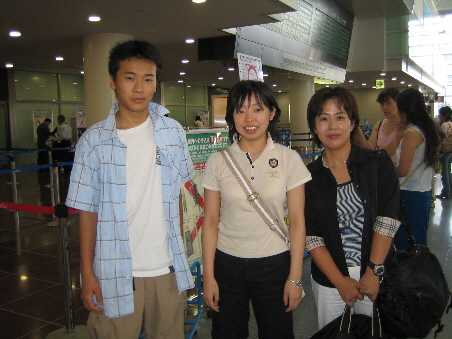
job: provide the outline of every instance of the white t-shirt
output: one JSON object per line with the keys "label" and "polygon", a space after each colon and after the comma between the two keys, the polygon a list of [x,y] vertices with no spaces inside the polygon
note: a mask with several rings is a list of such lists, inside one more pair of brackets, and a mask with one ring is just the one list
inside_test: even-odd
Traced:
{"label": "white t-shirt", "polygon": [[[245,258],[257,258],[275,255],[283,252],[288,249],[286,244],[275,232],[271,230],[247,198],[245,193],[219,152],[210,155],[205,168],[201,184],[205,188],[215,191],[221,191],[221,211],[217,247],[221,251],[234,256]],[[281,224],[284,224],[284,206],[286,199],[286,192],[310,180],[311,176],[297,152],[274,142],[269,137],[266,147],[259,157],[252,162],[247,153],[242,151],[237,143],[233,143],[229,148],[236,161],[253,186],[254,191],[258,192],[265,205]]]}
{"label": "white t-shirt", "polygon": [[132,260],[132,272],[134,277],[153,277],[169,273],[169,267],[172,263],[169,251],[169,246],[163,206],[161,171],[161,167],[156,164],[157,154],[157,148],[154,141],[152,121],[149,116],[146,121],[140,125],[131,129],[117,130],[118,138],[127,146],[126,175],[127,196],[126,197],[127,217],[129,229],[129,238]]}

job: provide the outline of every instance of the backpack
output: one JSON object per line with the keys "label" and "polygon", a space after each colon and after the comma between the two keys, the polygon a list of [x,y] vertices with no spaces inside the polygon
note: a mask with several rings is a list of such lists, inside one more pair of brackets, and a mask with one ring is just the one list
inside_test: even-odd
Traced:
{"label": "backpack", "polygon": [[[399,218],[405,227],[410,246],[407,250],[396,251],[393,245],[388,255],[385,264],[386,272],[380,286],[377,302],[379,307],[381,323],[385,333],[398,338],[421,338],[427,336],[434,326],[438,325],[435,335],[443,330],[443,326],[440,321],[447,307],[448,312],[452,305],[447,306],[451,294],[441,266],[435,255],[429,251],[428,247],[421,245],[416,245],[409,228],[409,219],[401,197]],[[371,171],[374,178],[374,185],[376,190],[378,161],[371,159],[378,159],[379,155],[378,151],[374,151],[369,157],[373,163]]]}

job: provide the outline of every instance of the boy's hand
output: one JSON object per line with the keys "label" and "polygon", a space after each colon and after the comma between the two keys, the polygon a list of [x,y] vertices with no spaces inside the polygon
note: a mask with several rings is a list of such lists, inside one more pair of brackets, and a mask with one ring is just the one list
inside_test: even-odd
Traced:
{"label": "boy's hand", "polygon": [[103,313],[103,308],[97,307],[93,301],[93,295],[95,295],[98,304],[103,306],[103,301],[99,283],[96,277],[92,274],[86,274],[82,276],[82,285],[81,298],[83,302],[85,308],[92,312],[97,313]]}

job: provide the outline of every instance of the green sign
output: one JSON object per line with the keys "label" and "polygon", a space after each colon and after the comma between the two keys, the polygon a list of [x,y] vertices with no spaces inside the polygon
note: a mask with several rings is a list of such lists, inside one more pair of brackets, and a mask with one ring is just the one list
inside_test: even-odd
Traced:
{"label": "green sign", "polygon": [[384,87],[384,80],[376,80],[375,85],[376,89],[383,89]]}

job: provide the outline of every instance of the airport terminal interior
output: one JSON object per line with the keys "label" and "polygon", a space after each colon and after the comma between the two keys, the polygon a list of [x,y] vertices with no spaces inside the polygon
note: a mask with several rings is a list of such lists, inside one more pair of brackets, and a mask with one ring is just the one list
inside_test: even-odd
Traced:
{"label": "airport terminal interior", "polygon": [[[184,127],[197,175],[182,191],[184,213],[182,229],[189,264],[201,260],[202,207],[198,197],[203,166],[211,152],[227,147],[227,131],[224,118],[226,98],[232,85],[242,79],[262,80],[271,86],[282,112],[279,127],[284,145],[297,150],[306,165],[322,151],[313,145],[306,119],[307,102],[316,91],[326,86],[344,86],[356,97],[360,112],[360,127],[366,135],[383,116],[376,98],[381,91],[390,86],[399,89],[416,88],[423,93],[427,112],[438,123],[438,109],[452,104],[452,0],[203,0],[102,1],[2,0],[0,4],[0,123],[0,338],[22,338],[37,339],[70,337],[76,333],[85,339],[88,312],[83,306],[80,295],[79,214],[71,210],[67,218],[56,218],[51,207],[65,202],[70,180],[69,166],[64,171],[37,161],[36,128],[46,117],[51,119],[51,130],[57,126],[57,116],[64,115],[72,130],[74,149],[81,134],[93,124],[105,118],[116,97],[110,88],[107,68],[108,52],[116,42],[131,39],[146,40],[156,45],[162,55],[164,67],[153,101],[167,107],[170,116]],[[432,198],[428,231],[428,247],[437,256],[452,291],[451,249],[452,245],[452,199]],[[293,313],[295,338],[308,339],[318,330],[316,308],[310,280],[311,257],[306,255],[303,265],[303,284],[306,295]],[[186,338],[211,338],[211,311],[204,303],[201,308],[189,304],[187,320],[201,319],[194,334],[190,333],[193,325],[186,325]],[[452,339],[452,311],[442,317],[444,330],[437,335],[438,339]],[[441,193],[441,174],[439,169],[432,180],[432,197]],[[253,314],[250,320],[250,339],[259,338]],[[197,290],[189,290],[189,299],[198,300]],[[434,339],[434,330],[424,338]],[[198,115],[203,127],[195,124]]]}

